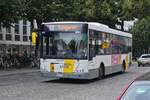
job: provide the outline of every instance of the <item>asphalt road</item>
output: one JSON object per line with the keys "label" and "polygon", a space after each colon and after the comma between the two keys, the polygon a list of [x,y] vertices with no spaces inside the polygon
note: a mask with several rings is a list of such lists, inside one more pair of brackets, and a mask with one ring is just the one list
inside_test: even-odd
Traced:
{"label": "asphalt road", "polygon": [[134,65],[135,66],[132,66],[128,72],[124,74],[119,74],[121,73],[111,75],[101,80],[90,80],[92,81],[86,80],[60,80],[46,80],[41,77],[40,73],[36,73],[20,74],[1,76],[0,77],[0,100],[115,100],[116,98],[120,93],[122,89],[134,79],[142,74],[150,71],[150,67],[144,67],[138,68]]}

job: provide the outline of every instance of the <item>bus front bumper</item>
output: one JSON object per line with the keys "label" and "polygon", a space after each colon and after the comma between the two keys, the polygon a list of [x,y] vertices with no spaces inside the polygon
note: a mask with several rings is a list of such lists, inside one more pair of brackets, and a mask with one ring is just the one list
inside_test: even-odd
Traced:
{"label": "bus front bumper", "polygon": [[98,70],[97,69],[93,69],[93,70],[88,71],[90,72],[84,73],[59,73],[53,72],[41,71],[41,73],[43,77],[52,78],[65,78],[78,79],[93,79],[98,77],[98,71],[97,73]]}

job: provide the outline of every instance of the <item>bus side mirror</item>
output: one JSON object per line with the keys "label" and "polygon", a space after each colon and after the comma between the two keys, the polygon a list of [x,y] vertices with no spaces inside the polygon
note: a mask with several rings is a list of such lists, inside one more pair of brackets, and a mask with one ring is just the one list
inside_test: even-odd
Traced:
{"label": "bus side mirror", "polygon": [[36,32],[32,32],[32,45],[36,45],[37,37],[37,33]]}

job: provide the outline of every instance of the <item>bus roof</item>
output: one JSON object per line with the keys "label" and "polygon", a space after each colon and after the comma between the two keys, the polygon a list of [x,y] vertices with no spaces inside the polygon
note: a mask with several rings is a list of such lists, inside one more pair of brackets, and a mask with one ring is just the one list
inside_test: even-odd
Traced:
{"label": "bus roof", "polygon": [[132,34],[131,34],[127,32],[120,31],[115,29],[110,28],[106,25],[100,23],[94,22],[85,22],[71,21],[64,21],[60,22],[50,22],[42,23],[43,25],[46,24],[44,25],[53,24],[68,24],[66,23],[70,24],[68,23],[82,24],[88,24],[89,25],[89,29],[91,29],[103,32],[110,33],[117,35],[128,37],[132,38]]}
{"label": "bus roof", "polygon": [[127,32],[120,31],[115,29],[109,28],[107,25],[107,27],[99,23],[88,22],[90,23],[88,23],[89,25],[89,29],[93,29],[99,31],[106,32],[107,33],[111,33],[117,35],[128,37],[132,38],[132,34],[131,34]]}

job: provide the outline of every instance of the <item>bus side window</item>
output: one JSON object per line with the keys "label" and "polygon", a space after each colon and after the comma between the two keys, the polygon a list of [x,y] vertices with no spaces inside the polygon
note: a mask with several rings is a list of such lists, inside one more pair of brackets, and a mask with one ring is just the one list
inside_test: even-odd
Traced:
{"label": "bus side window", "polygon": [[90,41],[89,46],[89,60],[93,60],[92,59],[95,55],[95,44],[94,31],[92,30],[90,30],[89,35],[89,43]]}
{"label": "bus side window", "polygon": [[89,57],[91,61],[92,59],[92,58],[96,56],[95,53],[95,49],[90,45],[89,44],[90,49],[89,47]]}
{"label": "bus side window", "polygon": [[97,55],[98,55],[100,51],[99,48],[100,50],[99,39],[100,41],[99,32],[98,31],[94,31],[95,44],[94,47],[96,56]]}

